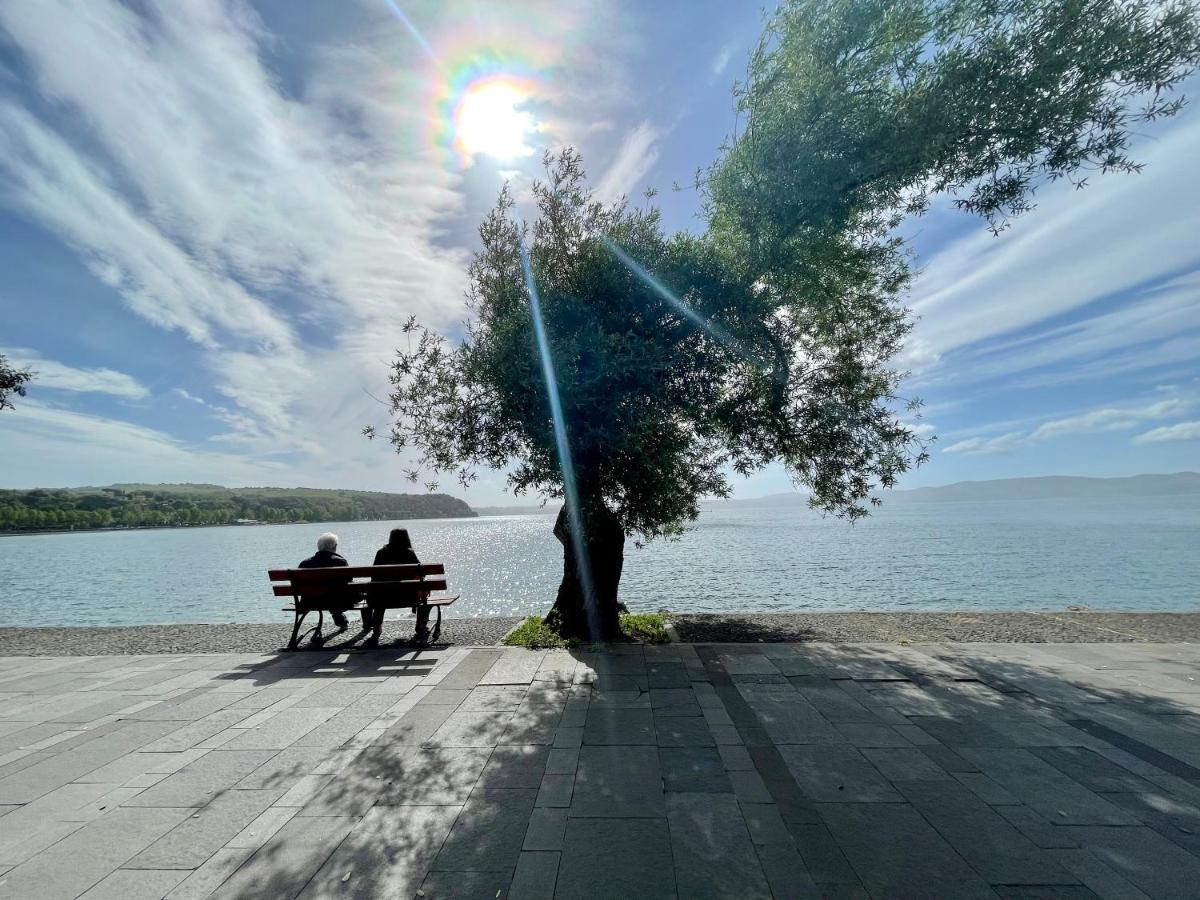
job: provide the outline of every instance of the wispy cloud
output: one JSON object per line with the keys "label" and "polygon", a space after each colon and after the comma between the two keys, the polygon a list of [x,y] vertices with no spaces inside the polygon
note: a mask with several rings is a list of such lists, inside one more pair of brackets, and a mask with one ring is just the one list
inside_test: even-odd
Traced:
{"label": "wispy cloud", "polygon": [[10,362],[20,367],[28,367],[36,372],[36,385],[38,390],[49,389],[81,393],[100,393],[130,399],[143,399],[151,393],[145,386],[128,374],[107,368],[77,368],[43,357],[35,351],[25,348],[8,348],[3,350]]}
{"label": "wispy cloud", "polygon": [[[1030,430],[1014,430],[992,437],[978,435],[958,441],[944,448],[942,452],[975,455],[986,455],[1012,452],[1025,447],[1073,435],[1102,433],[1131,430],[1152,421],[1175,418],[1187,414],[1195,404],[1190,397],[1176,396],[1137,405],[1097,408],[1074,415],[1045,421]],[[1170,428],[1158,428],[1154,432],[1167,432]],[[1153,440],[1168,440],[1172,438],[1156,438]],[[1134,443],[1147,442],[1139,438]]]}
{"label": "wispy cloud", "polygon": [[1153,429],[1134,438],[1133,443],[1138,444],[1195,440],[1200,440],[1200,421],[1188,421],[1169,426],[1165,426]]}
{"label": "wispy cloud", "polygon": [[718,77],[723,74],[731,61],[734,49],[733,45],[726,45],[720,49],[714,58],[711,67],[711,73],[714,80]]}
{"label": "wispy cloud", "polygon": [[642,185],[642,181],[659,158],[658,142],[661,136],[660,130],[649,121],[643,121],[626,135],[613,160],[595,185],[595,192],[601,199],[612,201],[628,195]]}

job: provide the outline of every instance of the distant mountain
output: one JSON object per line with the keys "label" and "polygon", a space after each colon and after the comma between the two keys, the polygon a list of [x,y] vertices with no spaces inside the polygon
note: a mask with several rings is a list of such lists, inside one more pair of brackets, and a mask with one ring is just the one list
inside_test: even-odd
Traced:
{"label": "distant mountain", "polygon": [[438,493],[406,494],[306,488],[230,488],[208,484],[119,484],[102,487],[0,490],[0,531],[34,531],[144,527],[174,527],[209,525],[475,517],[476,513],[461,499]]}
{"label": "distant mountain", "polygon": [[[1150,474],[1116,478],[1100,478],[1069,476],[1053,476],[960,482],[942,486],[883,492],[880,496],[887,502],[976,502],[1031,499],[1103,498],[1163,496],[1200,493],[1200,472],[1182,472],[1170,474]],[[711,505],[727,504],[762,508],[802,506],[807,504],[808,494],[796,492],[769,495],[760,498],[713,501]]]}

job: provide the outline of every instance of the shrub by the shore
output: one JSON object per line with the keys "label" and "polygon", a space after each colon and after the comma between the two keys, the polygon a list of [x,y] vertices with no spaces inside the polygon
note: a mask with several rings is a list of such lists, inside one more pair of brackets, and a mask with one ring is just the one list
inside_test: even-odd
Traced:
{"label": "shrub by the shore", "polygon": [[[580,642],[563,638],[547,625],[541,616],[530,616],[505,636],[502,643],[508,646],[518,646],[530,649],[567,648],[578,646]],[[666,631],[666,616],[662,614],[621,614],[620,621],[622,634],[628,639],[637,642],[657,644],[670,642],[670,638]]]}

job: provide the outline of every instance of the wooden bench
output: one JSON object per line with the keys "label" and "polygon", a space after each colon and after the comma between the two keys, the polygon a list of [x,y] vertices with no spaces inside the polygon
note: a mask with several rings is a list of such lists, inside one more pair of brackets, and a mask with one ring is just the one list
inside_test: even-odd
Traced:
{"label": "wooden bench", "polygon": [[443,564],[435,563],[391,565],[267,570],[275,596],[292,597],[293,605],[282,610],[294,612],[295,622],[287,650],[295,650],[304,618],[313,611],[319,614],[313,642],[321,643],[324,613],[359,611],[366,627],[368,611],[374,606],[387,609],[427,607],[436,611],[436,621],[429,640],[435,641],[440,634],[443,607],[452,605],[459,597],[430,597],[431,592],[447,590]]}

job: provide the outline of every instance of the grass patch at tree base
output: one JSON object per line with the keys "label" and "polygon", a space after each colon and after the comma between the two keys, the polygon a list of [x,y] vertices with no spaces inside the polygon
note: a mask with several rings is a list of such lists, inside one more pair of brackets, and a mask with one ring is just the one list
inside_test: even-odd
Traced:
{"label": "grass patch at tree base", "polygon": [[[564,638],[547,625],[541,616],[529,616],[503,638],[502,643],[507,646],[517,646],[529,649],[567,648],[579,646],[581,642]],[[627,614],[620,615],[620,625],[623,636],[630,641],[655,644],[667,643],[671,640],[666,630],[667,615],[663,614]]]}

